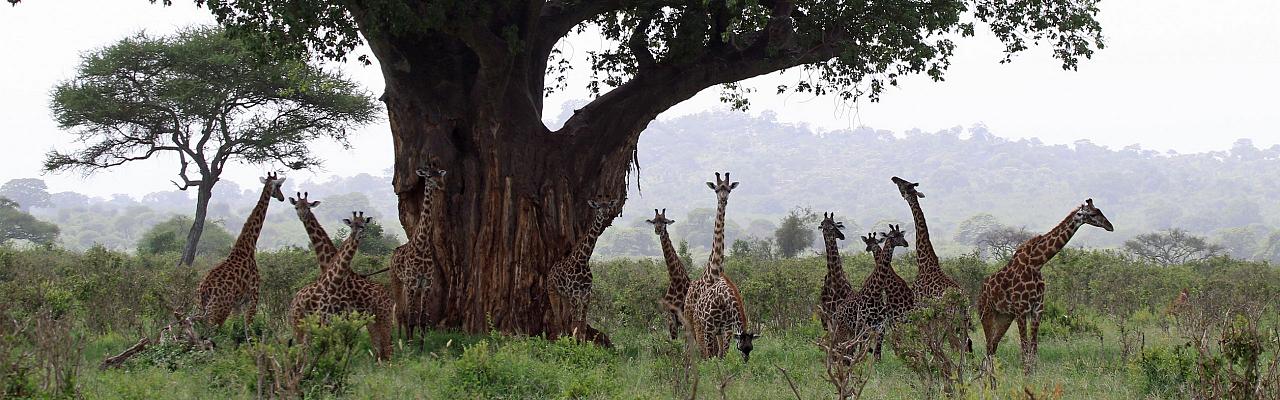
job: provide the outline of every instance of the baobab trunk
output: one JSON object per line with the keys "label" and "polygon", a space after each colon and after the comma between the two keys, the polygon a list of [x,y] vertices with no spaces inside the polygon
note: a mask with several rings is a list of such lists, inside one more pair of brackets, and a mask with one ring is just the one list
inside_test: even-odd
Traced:
{"label": "baobab trunk", "polygon": [[[416,229],[423,183],[414,173],[416,166],[433,159],[447,171],[443,198],[435,203],[436,228],[432,240],[438,260],[428,313],[437,325],[479,333],[493,328],[503,332],[556,337],[570,333],[570,307],[551,298],[545,284],[550,265],[570,253],[573,242],[587,231],[592,216],[586,202],[601,193],[623,201],[635,141],[618,145],[587,144],[573,136],[550,134],[538,118],[478,110],[459,111],[442,105],[437,93],[415,93],[389,89],[386,97],[396,153],[393,184],[399,198],[399,218],[408,233]],[[605,345],[609,339],[590,327],[586,335]]]}

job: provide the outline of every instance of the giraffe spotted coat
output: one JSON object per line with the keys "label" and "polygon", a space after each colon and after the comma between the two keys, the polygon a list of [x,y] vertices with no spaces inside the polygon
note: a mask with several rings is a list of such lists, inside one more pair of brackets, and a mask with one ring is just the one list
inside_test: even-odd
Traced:
{"label": "giraffe spotted coat", "polygon": [[586,335],[587,314],[593,290],[592,273],[588,262],[597,239],[606,226],[606,222],[617,214],[618,200],[598,196],[597,200],[589,200],[588,205],[593,211],[592,224],[583,237],[580,238],[574,249],[568,256],[553,264],[549,273],[550,290],[553,295],[569,302],[572,310],[571,322],[578,322],[582,325],[578,332]]}
{"label": "giraffe spotted coat", "polygon": [[285,199],[279,188],[285,179],[273,173],[269,173],[267,177],[259,179],[264,186],[259,199],[246,221],[228,256],[208,272],[198,285],[197,294],[199,305],[198,317],[204,324],[219,327],[235,309],[241,309],[247,326],[255,314],[259,295],[260,279],[256,261],[256,245],[270,201],[273,196],[278,202]]}
{"label": "giraffe spotted coat", "polygon": [[310,315],[317,315],[323,318],[350,312],[357,312],[372,316],[373,320],[367,327],[379,360],[389,360],[392,354],[391,332],[394,316],[394,303],[382,285],[376,283],[352,271],[350,265],[366,226],[373,219],[353,212],[352,218],[343,220],[350,228],[350,234],[335,257],[316,281],[304,287],[294,296],[290,306],[290,323],[295,329],[295,337],[305,344],[306,336],[302,326],[303,319]]}
{"label": "giraffe spotted coat", "polygon": [[984,280],[977,302],[986,341],[986,357],[982,367],[989,372],[991,367],[991,359],[1000,341],[1012,322],[1017,321],[1021,340],[1024,373],[1033,373],[1038,344],[1038,329],[1044,305],[1045,283],[1040,268],[1062,250],[1081,225],[1090,224],[1112,232],[1113,227],[1100,210],[1093,206],[1092,199],[1088,199],[1048,233],[1036,236],[1019,246],[1006,266]]}
{"label": "giraffe spotted coat", "polygon": [[731,339],[738,338],[738,349],[743,355],[744,361],[748,361],[757,333],[747,331],[749,322],[743,300],[736,286],[724,273],[724,224],[728,195],[739,183],[731,181],[727,172],[721,180],[720,173],[716,173],[716,183],[706,182],[717,195],[718,204],[713,235],[712,249],[706,268],[700,278],[691,283],[685,302],[685,319],[692,325],[693,337],[703,357],[724,357]]}
{"label": "giraffe spotted coat", "polygon": [[671,305],[672,309],[668,311],[670,318],[668,322],[669,336],[672,340],[676,339],[682,324],[680,314],[684,312],[685,301],[690,283],[685,264],[672,245],[667,226],[676,222],[665,217],[665,208],[660,212],[655,208],[655,218],[646,221],[654,226],[655,232],[659,238],[668,272],[670,285],[663,297],[663,302]]}
{"label": "giraffe spotted coat", "polygon": [[443,178],[447,172],[432,164],[416,169],[416,174],[423,179],[422,200],[415,229],[410,238],[409,242],[396,248],[392,254],[390,286],[392,296],[396,304],[398,324],[408,338],[413,338],[417,330],[426,330],[429,324],[428,305],[428,292],[431,288],[436,267],[436,256],[431,239],[435,222],[433,206],[433,199],[444,187]]}

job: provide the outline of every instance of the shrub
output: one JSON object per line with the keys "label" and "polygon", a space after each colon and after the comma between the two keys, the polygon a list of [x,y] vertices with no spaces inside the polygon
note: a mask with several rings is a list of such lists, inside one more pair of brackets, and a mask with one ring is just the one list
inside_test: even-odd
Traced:
{"label": "shrub", "polygon": [[1146,393],[1153,394],[1164,397],[1170,397],[1181,391],[1183,387],[1190,379],[1195,361],[1195,354],[1186,346],[1161,346],[1149,348],[1141,352],[1134,363],[1136,369],[1142,378],[1143,388]]}
{"label": "shrub", "polygon": [[[181,253],[193,222],[190,217],[183,215],[176,215],[171,218],[154,226],[145,232],[138,241],[137,250],[139,254]],[[224,255],[229,252],[235,239],[221,224],[211,221],[205,224],[196,252],[197,255],[212,256]]]}

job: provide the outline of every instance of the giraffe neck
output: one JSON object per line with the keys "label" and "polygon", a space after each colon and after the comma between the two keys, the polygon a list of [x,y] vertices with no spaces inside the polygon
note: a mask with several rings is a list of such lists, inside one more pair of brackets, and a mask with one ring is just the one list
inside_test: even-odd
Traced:
{"label": "giraffe neck", "polygon": [[434,191],[430,189],[428,184],[424,183],[424,191],[418,218],[417,227],[411,239],[411,248],[418,249],[425,249],[430,239],[432,223],[432,200],[434,196]]}
{"label": "giraffe neck", "polygon": [[1029,255],[1032,260],[1044,260],[1036,263],[1034,267],[1038,269],[1042,266],[1064,248],[1068,242],[1078,230],[1081,224],[1075,220],[1075,209],[1066,218],[1051,230],[1039,238],[1043,242],[1035,246],[1028,246]]}
{"label": "giraffe neck", "polygon": [[231,251],[232,254],[237,254],[245,256],[252,256],[256,250],[256,244],[265,218],[265,214],[270,202],[272,192],[274,188],[272,184],[269,183],[265,185],[258,201],[245,222],[239,235]]}
{"label": "giraffe neck", "polygon": [[843,271],[842,260],[840,256],[836,239],[834,235],[823,232],[827,265],[827,271],[826,284],[831,290],[839,291],[846,287],[851,287]]}
{"label": "giraffe neck", "polygon": [[917,196],[909,196],[907,200],[913,216],[915,226],[916,244],[916,255],[917,265],[920,273],[941,271],[936,254],[931,242],[924,214],[921,207]]}
{"label": "giraffe neck", "polygon": [[881,273],[892,273],[896,275],[893,271],[891,265],[895,246],[891,246],[886,242],[875,254],[875,269],[872,274]]}
{"label": "giraffe neck", "polygon": [[344,242],[330,265],[324,273],[332,275],[350,274],[354,273],[350,268],[350,264],[356,254],[360,241],[360,233],[353,230]]}
{"label": "giraffe neck", "polygon": [[605,217],[604,213],[597,211],[592,224],[585,236],[580,240],[571,257],[576,265],[584,265],[588,262],[596,241],[603,230]]}
{"label": "giraffe neck", "polygon": [[716,218],[714,224],[713,242],[711,251],[708,262],[707,273],[717,276],[723,275],[724,247],[724,243],[725,237],[724,233],[725,223],[725,217],[727,205],[727,197],[728,193],[721,194],[717,192],[718,202]]}
{"label": "giraffe neck", "polygon": [[336,254],[337,250],[327,233],[314,214],[309,207],[300,212],[300,216],[314,251],[316,254],[318,263],[322,271],[326,269],[333,258]]}
{"label": "giraffe neck", "polygon": [[659,237],[665,260],[670,277],[673,282],[684,280],[688,278],[684,264],[672,244],[667,230],[664,225],[658,232]]}

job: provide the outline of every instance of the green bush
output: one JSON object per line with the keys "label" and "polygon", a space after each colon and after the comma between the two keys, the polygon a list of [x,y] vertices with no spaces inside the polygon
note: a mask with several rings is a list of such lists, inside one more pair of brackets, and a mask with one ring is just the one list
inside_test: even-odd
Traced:
{"label": "green bush", "polygon": [[1162,396],[1172,396],[1178,393],[1184,385],[1191,380],[1196,357],[1193,350],[1185,346],[1158,346],[1143,350],[1133,365],[1142,378],[1143,387],[1146,393]]}
{"label": "green bush", "polygon": [[[156,225],[144,232],[137,245],[137,253],[144,254],[181,253],[185,244],[193,222],[191,217],[183,215],[176,215],[171,218]],[[217,222],[207,221],[204,226],[200,240],[197,246],[196,254],[207,256],[222,256],[228,254],[236,238]]]}

